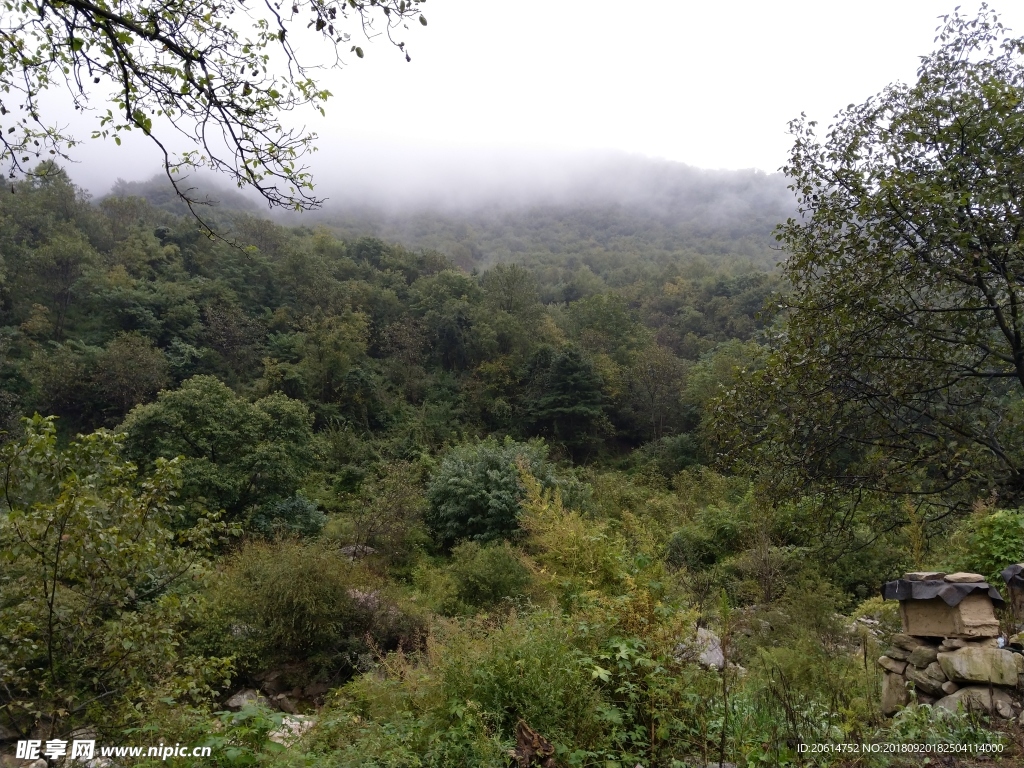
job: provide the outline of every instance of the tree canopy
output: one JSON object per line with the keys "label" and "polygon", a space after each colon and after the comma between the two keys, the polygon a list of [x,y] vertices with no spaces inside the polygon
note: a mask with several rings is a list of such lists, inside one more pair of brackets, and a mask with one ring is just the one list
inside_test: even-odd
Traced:
{"label": "tree canopy", "polygon": [[[316,207],[310,176],[300,160],[316,139],[315,133],[283,125],[281,114],[304,106],[323,111],[330,94],[312,76],[320,66],[310,45],[298,45],[311,28],[328,50],[328,65],[339,66],[344,52],[363,57],[362,48],[352,43],[349,28],[358,27],[368,37],[383,33],[409,57],[404,42],[393,37],[411,19],[427,24],[419,9],[422,0],[305,0],[286,4],[269,0],[255,4],[193,0],[44,0],[38,3],[4,0],[0,36],[0,157],[9,164],[10,177],[30,172],[38,161],[56,155],[65,159],[77,140],[42,112],[40,94],[54,87],[66,87],[77,111],[91,110],[91,99],[113,104],[101,110],[94,138],[111,138],[119,144],[124,133],[138,129],[154,141],[178,193],[191,204],[190,191],[174,173],[184,168],[205,167],[228,174],[236,183],[256,189],[272,206]],[[169,141],[177,133],[195,148],[176,155]]]}
{"label": "tree canopy", "polygon": [[109,724],[128,716],[139,694],[159,684],[171,696],[201,694],[230,676],[230,659],[190,659],[180,652],[179,623],[191,616],[196,600],[179,586],[197,577],[206,565],[208,552],[225,529],[212,514],[203,516],[187,527],[181,526],[182,510],[175,500],[181,485],[180,461],[159,460],[149,477],[140,477],[136,467],[120,456],[122,437],[105,430],[79,437],[61,449],[53,420],[38,416],[25,420],[25,437],[0,448],[0,470],[5,490],[0,509],[0,624],[5,628],[0,643],[0,708],[5,726],[18,725],[41,715],[69,724],[93,723],[102,715]]}
{"label": "tree canopy", "polygon": [[764,369],[750,376],[720,405],[717,427],[733,454],[757,462],[776,487],[799,495],[810,483],[825,489],[896,494],[903,498],[963,507],[994,492],[1003,504],[1019,504],[1024,496],[1024,208],[1024,38],[1009,38],[993,13],[984,8],[976,18],[945,16],[936,51],[922,60],[916,83],[891,85],[875,97],[842,111],[821,141],[814,123],[802,118],[791,124],[796,140],[786,172],[800,201],[800,214],[779,228],[778,237],[790,252],[784,268],[790,285]]}

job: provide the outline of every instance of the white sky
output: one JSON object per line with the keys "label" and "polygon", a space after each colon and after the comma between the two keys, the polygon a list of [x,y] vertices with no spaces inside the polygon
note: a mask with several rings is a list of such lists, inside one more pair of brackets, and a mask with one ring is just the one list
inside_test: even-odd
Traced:
{"label": "white sky", "polygon": [[[363,45],[366,56],[324,79],[333,94],[325,119],[310,113],[306,124],[320,134],[320,152],[310,159],[318,180],[324,183],[340,173],[394,173],[396,168],[456,163],[481,164],[483,154],[508,157],[582,150],[614,150],[668,159],[706,168],[756,168],[774,172],[784,163],[791,142],[785,124],[802,111],[826,124],[840,107],[863,100],[894,80],[913,80],[919,56],[931,51],[938,16],[952,11],[956,0],[861,0],[855,4],[814,0],[720,0],[714,3],[653,0],[643,3],[554,0],[430,0],[422,7],[430,26],[414,25],[406,37],[413,59],[410,65],[384,41]],[[82,148],[83,163],[71,172],[98,193],[117,177],[143,178],[158,170],[158,158],[149,149],[132,145],[117,151],[112,144]],[[1006,25],[1024,35],[1024,6],[999,0],[993,4]],[[964,2],[962,12],[972,14],[977,3]],[[500,161],[488,172],[501,173]]]}

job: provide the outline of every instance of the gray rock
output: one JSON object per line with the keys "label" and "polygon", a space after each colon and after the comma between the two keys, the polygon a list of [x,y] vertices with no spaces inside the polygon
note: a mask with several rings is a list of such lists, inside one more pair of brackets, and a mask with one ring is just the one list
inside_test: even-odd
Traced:
{"label": "gray rock", "polygon": [[901,675],[885,672],[883,678],[881,697],[881,708],[884,715],[891,716],[908,703],[908,693],[905,679]]}
{"label": "gray rock", "polygon": [[706,668],[722,670],[725,666],[725,660],[720,638],[712,631],[702,627],[697,629],[692,644],[680,643],[676,646],[675,653],[678,658],[694,660]]}
{"label": "gray rock", "polygon": [[954,693],[961,687],[952,681],[948,681],[943,683],[941,687],[943,692],[948,695]]}
{"label": "gray rock", "polygon": [[956,572],[958,573],[949,574],[944,577],[944,581],[951,583],[984,583],[986,580],[984,576],[975,573],[961,572]]}
{"label": "gray rock", "polygon": [[953,711],[962,708],[966,710],[983,710],[991,715],[994,707],[996,715],[1006,718],[1012,717],[1012,697],[1004,690],[987,686],[967,686],[939,700],[935,705]]}
{"label": "gray rock", "polygon": [[922,645],[913,651],[909,656],[907,660],[909,664],[919,668],[924,668],[937,660],[937,656],[938,650],[932,646]]}
{"label": "gray rock", "polygon": [[887,656],[882,656],[877,661],[878,665],[883,669],[889,672],[899,675],[903,674],[907,666],[907,662],[893,659]]}
{"label": "gray rock", "polygon": [[315,719],[307,716],[293,714],[283,717],[281,728],[270,732],[268,736],[269,740],[287,747],[292,745],[315,725]]}
{"label": "gray rock", "polygon": [[906,634],[896,634],[891,638],[891,642],[896,646],[908,652],[911,652],[921,645],[926,644],[923,640]]}
{"label": "gray rock", "polygon": [[911,581],[921,581],[942,579],[946,574],[943,572],[912,572],[904,574],[904,579]]}
{"label": "gray rock", "polygon": [[236,693],[225,702],[225,706],[229,709],[234,710],[240,710],[247,705],[269,706],[270,702],[258,691],[254,689],[246,689]]}
{"label": "gray rock", "polygon": [[885,652],[884,655],[897,660],[906,661],[909,659],[911,652],[897,646],[889,647]]}
{"label": "gray rock", "polygon": [[972,645],[953,652],[938,654],[938,662],[948,679],[957,683],[991,683],[995,685],[1016,686],[1018,679],[1017,663],[1012,652],[1006,650]]}
{"label": "gray rock", "polygon": [[324,695],[331,689],[329,684],[322,682],[315,682],[307,685],[303,690],[303,696],[306,698],[313,699]]}
{"label": "gray rock", "polygon": [[942,684],[947,681],[939,664],[933,663],[924,669],[908,666],[905,675],[907,679],[915,684],[915,688],[918,692],[934,696],[943,696]]}
{"label": "gray rock", "polygon": [[287,694],[280,694],[271,698],[271,703],[279,710],[293,715],[298,713],[298,710],[295,704],[289,697]]}
{"label": "gray rock", "polygon": [[375,553],[377,551],[373,548],[365,545],[347,545],[339,549],[340,553],[351,561],[354,561]]}
{"label": "gray rock", "polygon": [[941,652],[950,652],[966,646],[968,642],[962,639],[956,638],[946,638],[941,643],[938,650]]}

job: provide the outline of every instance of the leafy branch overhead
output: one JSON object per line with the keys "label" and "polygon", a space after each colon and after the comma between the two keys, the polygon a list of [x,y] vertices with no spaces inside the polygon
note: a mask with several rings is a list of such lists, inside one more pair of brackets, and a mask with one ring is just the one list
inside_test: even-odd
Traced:
{"label": "leafy branch overhead", "polygon": [[[99,124],[93,138],[111,138],[120,145],[122,134],[139,129],[159,147],[167,174],[181,197],[194,204],[178,173],[185,168],[207,168],[228,174],[239,186],[252,186],[272,205],[314,209],[320,203],[312,194],[311,176],[301,160],[312,148],[317,134],[282,123],[283,113],[310,106],[322,113],[331,93],[317,85],[314,73],[341,65],[343,53],[363,57],[362,48],[352,43],[350,30],[357,30],[369,39],[383,34],[409,58],[405,44],[395,36],[411,22],[427,23],[418,8],[424,0],[237,0],[41,0],[3,0],[0,28],[0,153],[12,178],[31,172],[30,167],[51,155],[66,159],[78,140],[44,112],[39,97],[53,87],[67,89],[77,111],[92,111],[95,99],[113,105],[98,112]],[[298,45],[298,38],[317,34],[321,46]],[[192,149],[177,154],[171,146],[183,137]],[[327,50],[326,63],[313,63],[312,56]]]}
{"label": "leafy branch overhead", "polygon": [[803,494],[809,482],[824,488],[878,492],[966,507],[993,492],[1007,505],[1024,500],[1024,272],[1022,191],[1024,187],[1024,38],[1012,38],[985,7],[975,19],[948,16],[939,32],[937,51],[923,58],[915,84],[892,84],[876,97],[841,112],[822,141],[814,123],[800,118],[790,126],[796,140],[786,172],[800,203],[800,215],[780,227],[777,235],[791,253],[784,268],[792,289],[780,305],[786,322],[772,338],[767,364],[719,407],[719,426],[731,450],[768,469],[774,486]]}

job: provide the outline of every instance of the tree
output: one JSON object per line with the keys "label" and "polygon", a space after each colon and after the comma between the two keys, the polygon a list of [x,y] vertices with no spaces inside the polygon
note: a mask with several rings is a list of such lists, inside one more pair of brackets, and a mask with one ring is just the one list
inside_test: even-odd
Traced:
{"label": "tree", "polygon": [[876,97],[841,112],[822,143],[816,136],[814,123],[802,118],[790,125],[796,139],[786,171],[800,203],[799,215],[780,227],[778,237],[790,252],[784,268],[792,291],[780,301],[783,321],[771,335],[765,369],[750,375],[719,404],[712,429],[724,437],[720,450],[758,466],[778,491],[799,494],[811,485],[829,491],[865,493],[961,508],[994,491],[1005,506],[1024,502],[1024,158],[1024,38],[1009,39],[993,14],[983,7],[977,18],[945,17],[935,52],[923,59],[914,85],[892,84]]}
{"label": "tree", "polygon": [[150,340],[136,333],[118,334],[97,357],[94,377],[96,386],[102,399],[107,401],[118,418],[123,418],[134,406],[151,398],[168,382],[168,363],[164,354],[152,344]]}
{"label": "tree", "polygon": [[44,244],[30,252],[28,261],[30,269],[39,283],[48,289],[53,310],[54,322],[53,336],[58,342],[63,338],[65,322],[76,286],[82,276],[84,266],[95,260],[96,255],[86,239],[81,233],[69,229],[69,231],[58,231]]}
{"label": "tree", "polygon": [[[66,87],[77,111],[90,109],[90,97],[114,105],[99,113],[99,126],[92,136],[120,140],[121,135],[137,129],[153,140],[162,155],[167,176],[191,209],[194,200],[176,173],[185,168],[204,167],[227,173],[236,183],[253,187],[272,205],[316,207],[309,174],[299,162],[315,141],[315,134],[286,127],[280,120],[281,113],[308,106],[321,111],[331,94],[314,82],[311,46],[300,45],[302,27],[312,27],[333,57],[332,66],[340,66],[342,53],[352,40],[345,27],[358,26],[368,37],[383,33],[404,52],[404,42],[394,40],[394,33],[418,16],[422,0],[303,0],[284,5],[267,0],[255,5],[233,2],[130,0],[113,4],[105,0],[4,0],[0,39],[0,154],[13,175],[30,172],[28,164],[54,155],[65,159],[77,140],[45,119],[39,96],[54,86]],[[168,146],[168,137],[178,134],[197,147],[176,156]],[[348,52],[362,58],[362,48],[352,44]]]}
{"label": "tree", "polygon": [[681,405],[681,395],[684,387],[685,365],[669,350],[664,347],[654,344],[639,351],[627,372],[631,407],[643,422],[648,439],[658,440],[680,419]]}
{"label": "tree", "polygon": [[222,525],[204,514],[192,526],[180,527],[181,509],[173,501],[181,482],[179,461],[159,461],[145,480],[119,454],[123,437],[102,429],[59,448],[54,420],[37,417],[25,420],[25,438],[0,448],[0,476],[5,490],[0,505],[0,722],[4,728],[27,735],[39,721],[47,727],[43,739],[68,734],[75,726],[110,727],[133,717],[135,703],[158,690],[165,695],[211,692],[210,687],[225,685],[230,677],[230,659],[187,659],[180,651],[182,625],[195,615],[194,599],[175,585],[198,575]]}
{"label": "tree", "polygon": [[220,381],[210,376],[196,376],[183,383],[180,389],[161,392],[156,402],[134,408],[122,426],[128,435],[127,449],[130,456],[147,466],[166,458],[182,456],[183,495],[189,499],[205,499],[209,507],[224,510],[231,521],[258,520],[284,519],[275,505],[295,495],[305,474],[312,467],[314,459],[311,417],[306,406],[279,393],[274,393],[253,403],[239,397]]}
{"label": "tree", "polygon": [[481,278],[481,284],[489,302],[498,310],[514,315],[537,314],[540,308],[536,279],[532,273],[520,265],[499,263],[485,272]]}
{"label": "tree", "polygon": [[507,438],[502,444],[491,438],[485,441],[458,446],[447,454],[430,480],[427,491],[428,510],[424,518],[434,538],[446,549],[463,540],[486,542],[512,537],[519,529],[518,518],[520,503],[525,496],[518,463],[523,461],[533,476],[549,488],[556,485],[552,466],[546,461],[547,449],[541,444],[519,443]]}
{"label": "tree", "polygon": [[542,383],[542,389],[535,401],[529,405],[534,423],[544,433],[564,444],[577,458],[585,454],[595,444],[598,433],[610,426],[605,411],[605,398],[602,387],[603,383],[591,360],[574,347],[570,347],[554,356]]}

